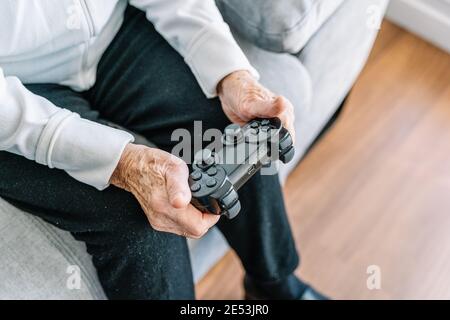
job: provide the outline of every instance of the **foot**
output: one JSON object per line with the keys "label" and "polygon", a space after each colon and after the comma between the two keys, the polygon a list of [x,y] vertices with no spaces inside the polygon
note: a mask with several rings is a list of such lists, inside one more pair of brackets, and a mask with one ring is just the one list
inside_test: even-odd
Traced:
{"label": "foot", "polygon": [[247,300],[330,300],[328,298],[318,292],[309,285],[303,282],[293,275],[290,275],[284,280],[269,282],[264,282],[256,281],[248,276],[245,277],[244,282],[244,286]]}

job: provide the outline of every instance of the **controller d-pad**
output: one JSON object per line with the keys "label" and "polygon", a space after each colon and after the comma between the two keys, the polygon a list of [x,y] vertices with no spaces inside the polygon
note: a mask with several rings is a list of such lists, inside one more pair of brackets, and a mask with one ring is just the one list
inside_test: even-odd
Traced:
{"label": "controller d-pad", "polygon": [[195,171],[191,174],[191,178],[195,181],[197,181],[201,180],[202,176],[202,173],[199,171]]}
{"label": "controller d-pad", "polygon": [[191,185],[190,188],[192,192],[198,192],[201,188],[201,187],[200,183],[195,183]]}
{"label": "controller d-pad", "polygon": [[217,180],[214,178],[209,178],[206,182],[206,186],[210,188],[212,188],[216,186],[217,184]]}
{"label": "controller d-pad", "polygon": [[217,168],[213,167],[212,167],[207,170],[207,174],[212,177],[213,176],[215,176],[218,172]]}

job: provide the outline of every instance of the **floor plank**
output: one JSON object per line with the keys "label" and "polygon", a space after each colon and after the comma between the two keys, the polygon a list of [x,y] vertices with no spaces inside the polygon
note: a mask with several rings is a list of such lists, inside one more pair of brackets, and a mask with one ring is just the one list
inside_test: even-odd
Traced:
{"label": "floor plank", "polygon": [[[302,162],[289,179],[285,191],[287,205],[297,244],[302,254],[302,264],[297,273],[327,294],[338,299],[450,299],[450,159],[450,55],[386,21],[367,65],[359,79],[338,122]],[[241,279],[243,271],[235,255],[231,252],[209,273],[197,287],[197,296],[201,299],[242,299]],[[381,271],[381,290],[368,290],[366,283],[368,266],[377,265]]]}

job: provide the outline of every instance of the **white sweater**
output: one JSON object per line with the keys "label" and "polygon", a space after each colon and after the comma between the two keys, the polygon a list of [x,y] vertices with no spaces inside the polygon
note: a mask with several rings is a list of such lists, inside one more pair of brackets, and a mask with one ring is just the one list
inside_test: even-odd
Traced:
{"label": "white sweater", "polygon": [[227,25],[223,20],[213,0],[8,0],[1,0],[0,5],[0,149],[18,154],[47,166],[64,170],[74,178],[101,190],[107,187],[112,174],[126,145],[134,139],[130,134],[82,119],[76,114],[56,106],[49,101],[28,91],[22,83],[55,83],[68,86],[77,91],[88,90],[95,82],[96,70],[99,60],[121,26],[125,9],[128,3],[146,12],[147,17],[174,48],[183,56],[207,97],[216,97],[216,85],[226,75],[237,70],[249,70],[257,77],[257,73],[252,67],[234,40]]}

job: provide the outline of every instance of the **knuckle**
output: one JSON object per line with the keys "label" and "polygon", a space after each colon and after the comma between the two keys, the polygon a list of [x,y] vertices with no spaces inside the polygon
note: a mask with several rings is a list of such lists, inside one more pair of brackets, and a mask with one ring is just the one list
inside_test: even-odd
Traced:
{"label": "knuckle", "polygon": [[193,231],[191,233],[193,237],[197,239],[201,238],[202,234],[201,231],[197,230]]}
{"label": "knuckle", "polygon": [[159,223],[151,222],[150,223],[153,229],[160,232],[164,232],[165,230],[164,226],[160,225]]}
{"label": "knuckle", "polygon": [[[187,173],[188,169],[186,163],[181,159],[173,155],[171,155],[170,162],[170,169],[173,170],[182,171],[186,171]],[[170,173],[170,170],[169,171]]]}
{"label": "knuckle", "polygon": [[196,238],[200,238],[204,235],[206,234],[207,230],[205,227],[201,226],[196,226],[191,230],[191,234]]}
{"label": "knuckle", "polygon": [[197,236],[197,235],[190,234],[189,236],[188,234],[188,238],[194,239],[197,240],[201,238],[201,236]]}
{"label": "knuckle", "polygon": [[182,159],[179,158],[174,155],[171,154],[171,161],[173,166],[178,167],[184,167],[185,165],[185,164]]}
{"label": "knuckle", "polygon": [[282,102],[282,103],[286,105],[289,104],[289,100],[284,96],[283,95],[279,95],[278,97]]}
{"label": "knuckle", "polygon": [[277,101],[273,104],[272,111],[273,112],[277,115],[279,116],[283,116],[283,113],[284,115],[286,109],[284,104],[280,101],[282,100],[275,100]]}
{"label": "knuckle", "polygon": [[279,105],[278,103],[280,110],[282,110],[283,111],[288,109],[290,104],[289,103],[287,99],[283,96],[278,96],[277,98],[279,101]]}

